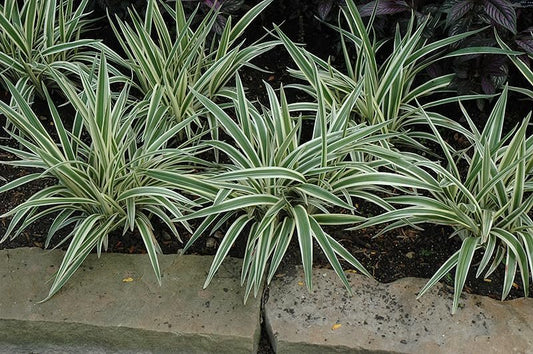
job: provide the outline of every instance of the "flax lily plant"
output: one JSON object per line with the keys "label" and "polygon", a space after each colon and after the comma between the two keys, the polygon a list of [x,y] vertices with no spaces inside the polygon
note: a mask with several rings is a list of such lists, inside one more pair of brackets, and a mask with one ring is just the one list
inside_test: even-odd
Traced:
{"label": "flax lily plant", "polygon": [[[208,12],[201,22],[192,27],[192,22],[196,12],[187,18],[181,1],[176,1],[175,9],[157,0],[149,0],[144,18],[134,11],[130,11],[131,25],[117,18],[114,30],[127,56],[123,64],[132,69],[139,89],[144,95],[149,95],[157,85],[163,89],[163,104],[168,107],[169,123],[180,122],[195,114],[203,107],[195,96],[191,94],[191,89],[214,100],[219,93],[242,66],[247,65],[254,58],[271,49],[277,42],[266,42],[250,44],[243,47],[243,33],[250,24],[272,0],[263,1],[251,9],[234,26],[229,18],[219,38],[213,35],[211,30],[216,20],[217,14],[215,10]],[[195,127],[205,126],[205,122],[200,122],[197,118],[194,125],[190,125],[185,131],[188,138],[195,134]],[[172,20],[173,26],[169,26],[160,7],[164,8]]]}
{"label": "flax lily plant", "polygon": [[20,149],[1,147],[21,158],[16,161],[2,162],[43,170],[12,181],[0,187],[0,192],[4,193],[16,187],[40,178],[51,177],[56,178],[56,184],[37,192],[25,202],[1,216],[12,217],[8,228],[1,241],[16,237],[30,224],[48,215],[56,215],[46,240],[47,248],[56,231],[69,225],[74,225],[73,231],[57,245],[68,242],[68,248],[53,282],[47,299],[57,292],[72,275],[92,250],[96,248],[98,255],[107,248],[108,233],[115,231],[137,230],[142,237],[157,279],[161,278],[157,257],[160,249],[153,232],[152,219],[157,218],[179,237],[175,226],[171,219],[181,217],[194,203],[164,182],[151,178],[143,172],[148,169],[161,168],[176,171],[189,171],[196,160],[192,155],[194,148],[166,150],[166,143],[186,125],[186,121],[169,129],[161,124],[166,109],[161,105],[162,91],[156,87],[149,100],[133,104],[129,103],[129,85],[125,86],[118,95],[111,95],[110,82],[105,57],[101,56],[98,74],[93,72],[88,75],[80,69],[79,73],[83,88],[80,93],[60,76],[56,77],[57,82],[76,112],[71,131],[66,129],[58,112],[46,91],[51,114],[58,138],[54,140],[14,86],[7,82],[16,104],[14,108],[0,101],[0,110],[17,129],[18,133],[10,133],[21,145]]}
{"label": "flax lily plant", "polygon": [[[533,205],[533,137],[525,134],[531,117],[531,111],[521,125],[504,136],[503,131],[507,94],[506,88],[495,106],[482,133],[478,131],[465,110],[464,113],[472,131],[471,148],[461,154],[454,153],[428,118],[429,123],[444,153],[446,166],[421,159],[417,162],[407,163],[394,154],[384,156],[397,170],[408,176],[433,185],[433,189],[426,189],[429,195],[411,194],[386,198],[387,202],[403,207],[371,218],[357,227],[361,228],[386,223],[383,232],[399,227],[427,222],[451,226],[455,231],[452,236],[461,237],[462,247],[446,261],[419,293],[420,297],[455,267],[453,312],[458,308],[461,293],[476,252],[482,252],[483,256],[477,268],[476,276],[488,277],[502,262],[506,268],[501,300],[506,298],[512,286],[518,267],[524,291],[528,295],[530,276],[533,269],[533,223],[531,216]],[[467,172],[460,172],[462,164],[467,165]]]}
{"label": "flax lily plant", "polygon": [[81,39],[81,34],[89,29],[94,20],[88,19],[86,9],[89,0],[82,0],[75,6],[73,1],[61,0],[28,0],[23,2],[15,0],[5,0],[0,6],[0,70],[5,78],[13,82],[19,81],[30,88],[26,95],[30,99],[35,91],[41,98],[46,99],[42,88],[43,84],[50,88],[55,87],[52,71],[70,74],[76,73],[79,65],[93,63],[96,49],[100,47],[99,41],[92,39]]}
{"label": "flax lily plant", "polygon": [[[423,107],[426,115],[431,117],[435,125],[456,129],[464,134],[469,134],[459,124],[440,114],[428,111],[430,108],[459,100],[474,99],[484,97],[480,95],[442,98],[431,100],[427,98],[437,93],[451,92],[447,89],[455,74],[448,74],[421,80],[421,74],[428,68],[440,60],[461,55],[481,53],[519,54],[497,48],[468,48],[445,54],[447,47],[476,33],[476,31],[463,33],[429,43],[423,34],[432,19],[428,17],[417,25],[415,15],[412,18],[404,35],[397,27],[389,56],[381,63],[379,59],[380,51],[387,45],[386,41],[377,41],[372,35],[373,15],[366,27],[353,0],[347,0],[342,12],[346,28],[335,27],[339,32],[344,60],[344,68],[338,69],[326,61],[298,46],[281,31],[276,29],[277,34],[299,69],[289,69],[292,75],[305,81],[304,83],[291,85],[316,98],[319,89],[324,92],[323,96],[328,104],[341,105],[351,92],[362,91],[354,107],[355,119],[358,123],[377,124],[388,122],[383,129],[383,133],[394,132],[401,133],[394,136],[395,141],[402,140],[405,144],[421,147],[416,141],[421,138],[434,140],[431,134],[424,134],[411,127],[425,123],[425,119],[416,102],[427,102]],[[312,68],[318,66],[318,71]]]}
{"label": "flax lily plant", "polygon": [[253,289],[256,295],[266,275],[268,283],[272,279],[292,239],[298,241],[307,286],[311,289],[311,269],[313,261],[313,241],[319,245],[339,277],[349,290],[349,284],[340,264],[339,257],[364,274],[369,275],[360,263],[337,241],[324,231],[323,226],[350,224],[364,220],[355,211],[351,198],[358,197],[380,204],[379,198],[369,191],[377,190],[376,184],[386,184],[390,175],[376,173],[379,163],[356,152],[375,145],[387,137],[378,133],[383,126],[351,126],[349,120],[350,112],[356,98],[355,94],[333,113],[327,113],[321,104],[315,114],[315,127],[312,139],[305,141],[302,137],[302,120],[300,115],[295,116],[287,102],[282,87],[279,100],[272,88],[266,84],[270,105],[261,112],[246,99],[241,81],[237,76],[237,91],[232,97],[236,117],[235,121],[216,104],[196,91],[195,96],[218,121],[220,126],[233,142],[206,141],[230,161],[193,183],[184,183],[183,176],[170,171],[154,170],[147,173],[151,177],[176,184],[208,200],[202,208],[177,220],[204,219],[186,245],[185,250],[207,231],[214,231],[229,220],[230,225],[216,254],[205,284],[207,286],[225,258],[230,248],[239,237],[248,237],[241,277],[242,284],[246,283],[246,298]]}

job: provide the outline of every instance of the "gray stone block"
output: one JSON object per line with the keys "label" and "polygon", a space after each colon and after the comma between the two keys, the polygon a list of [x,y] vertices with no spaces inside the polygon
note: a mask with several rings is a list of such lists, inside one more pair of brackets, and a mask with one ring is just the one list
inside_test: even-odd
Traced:
{"label": "gray stone block", "polygon": [[167,352],[203,353],[208,352],[256,353],[260,335],[260,319],[261,301],[252,297],[243,305],[243,289],[239,284],[241,260],[227,258],[207,289],[201,289],[213,257],[185,255],[166,255],[159,257],[162,273],[162,286],[158,286],[147,255],[103,254],[101,258],[91,255],[59,293],[44,303],[38,304],[48,293],[49,288],[47,282],[60,264],[64,253],[60,251],[44,251],[33,247],[0,251],[0,352],[114,352],[162,353]]}
{"label": "gray stone block", "polygon": [[332,270],[313,269],[313,292],[309,293],[303,283],[304,278],[301,266],[285,270],[284,275],[275,280],[270,286],[268,300],[265,306],[265,320],[272,343],[277,353],[482,353],[533,353],[533,299],[522,299],[500,302],[487,297],[472,295],[463,295],[461,307],[456,314],[451,315],[452,289],[440,283],[417,301],[416,295],[425,283],[425,279],[405,278],[385,285],[357,274],[348,273],[353,290],[353,297],[349,295]]}

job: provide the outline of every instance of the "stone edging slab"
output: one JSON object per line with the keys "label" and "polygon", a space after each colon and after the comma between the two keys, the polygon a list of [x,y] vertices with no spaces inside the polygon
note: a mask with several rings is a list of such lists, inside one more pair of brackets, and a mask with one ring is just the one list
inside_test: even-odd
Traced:
{"label": "stone edging slab", "polygon": [[533,299],[520,299],[503,302],[476,295],[463,295],[461,307],[455,315],[451,315],[452,289],[440,283],[418,300],[415,297],[427,280],[414,278],[405,278],[386,285],[357,274],[348,274],[353,290],[353,297],[349,295],[332,270],[313,269],[313,293],[309,293],[304,285],[303,269],[299,266],[288,269],[270,285],[268,298],[264,310],[265,321],[275,350],[279,353],[328,353],[332,352],[373,353],[533,353]]}
{"label": "stone edging slab", "polygon": [[100,260],[92,254],[59,293],[45,303],[36,304],[47,295],[50,284],[46,283],[60,264],[64,253],[60,251],[46,251],[36,248],[21,248],[0,251],[0,352],[34,351],[39,352],[128,352],[181,352],[194,353],[217,352],[248,353],[255,352],[259,343],[261,299],[250,297],[247,304],[243,305],[243,289],[239,283],[241,260],[227,258],[207,289],[201,289],[213,257],[185,255],[166,255],[159,257],[162,273],[162,286],[158,285],[146,255],[103,254]]}
{"label": "stone edging slab", "polygon": [[[97,353],[122,352],[251,353],[256,352],[260,334],[261,299],[250,297],[246,305],[242,304],[244,290],[239,284],[241,260],[227,258],[207,290],[201,289],[211,263],[212,257],[167,255],[160,258],[164,285],[157,284],[146,255],[105,254],[99,260],[92,254],[62,290],[46,303],[36,304],[48,293],[48,281],[60,263],[64,252],[23,248],[0,251],[0,352],[20,352],[59,353],[74,352]],[[416,294],[425,283],[424,279],[407,278],[388,284],[382,284],[357,274],[348,273],[355,294],[350,297],[332,270],[313,269],[314,292],[309,294],[304,286],[302,267],[287,268],[271,285],[263,315],[275,350],[280,353],[327,353],[331,352],[368,353],[533,353],[533,299],[521,299],[505,302],[474,295],[465,295],[462,300],[462,307],[455,315],[451,315],[452,294],[449,287],[440,284],[416,301]]]}

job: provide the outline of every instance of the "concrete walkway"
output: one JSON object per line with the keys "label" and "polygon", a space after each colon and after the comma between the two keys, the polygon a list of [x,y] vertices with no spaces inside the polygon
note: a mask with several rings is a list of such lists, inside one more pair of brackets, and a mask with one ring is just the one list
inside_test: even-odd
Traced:
{"label": "concrete walkway", "polygon": [[[132,353],[255,353],[260,334],[261,299],[250,298],[243,306],[243,289],[239,284],[241,261],[227,258],[210,286],[201,290],[210,265],[212,257],[165,255],[160,260],[163,276],[161,288],[156,282],[147,255],[105,254],[99,259],[92,255],[58,294],[44,304],[37,304],[48,292],[48,281],[60,263],[64,252],[24,248],[0,251],[0,353],[72,353]],[[466,353],[533,353],[533,299],[524,299],[502,302],[479,296],[465,295],[462,307],[455,316],[450,314],[451,290],[441,284],[418,301],[415,296],[425,280],[408,278],[389,284],[381,284],[356,274],[348,273],[355,293],[351,298],[331,270],[315,269],[314,292],[309,294],[303,284],[303,273],[300,267],[284,269],[269,288],[263,315],[275,350],[280,353]]]}

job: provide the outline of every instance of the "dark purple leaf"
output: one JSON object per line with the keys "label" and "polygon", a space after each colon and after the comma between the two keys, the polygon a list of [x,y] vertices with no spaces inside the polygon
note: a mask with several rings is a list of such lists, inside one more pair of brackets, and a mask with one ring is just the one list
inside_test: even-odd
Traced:
{"label": "dark purple leaf", "polygon": [[481,79],[481,87],[484,93],[489,94],[494,94],[496,90],[495,86],[494,85],[490,79],[490,77],[484,76]]}
{"label": "dark purple leaf", "polygon": [[240,10],[241,7],[244,2],[244,0],[224,0],[226,1],[221,1],[222,5],[223,6],[221,8],[223,12],[230,13],[235,13]]}
{"label": "dark purple leaf", "polygon": [[469,72],[468,67],[469,66],[465,65],[456,64],[454,68],[455,73],[457,78],[461,79],[465,79],[469,77]]}
{"label": "dark purple leaf", "polygon": [[533,38],[529,39],[517,39],[515,43],[527,53],[529,54],[533,54]]}
{"label": "dark purple leaf", "polygon": [[455,78],[450,85],[450,89],[455,89],[459,95],[470,94],[473,90],[473,86],[471,81],[469,80],[463,80]]}
{"label": "dark purple leaf", "polygon": [[[491,76],[491,79],[496,88],[502,88],[508,81],[508,72],[507,72],[502,75],[495,75]],[[508,70],[507,66],[505,66],[505,70]]]}
{"label": "dark purple leaf", "polygon": [[527,8],[533,7],[533,0],[513,0],[512,2],[514,3],[516,7]]}
{"label": "dark purple leaf", "polygon": [[435,78],[440,76],[443,75],[443,71],[441,65],[440,65],[436,63],[431,64],[426,70],[427,73],[430,78]]}
{"label": "dark purple leaf", "polygon": [[215,22],[213,24],[213,31],[218,34],[222,34],[223,31],[226,25],[227,20],[224,16],[220,15],[218,15]]}
{"label": "dark purple leaf", "polygon": [[405,1],[401,0],[377,0],[379,1],[372,1],[364,5],[359,8],[360,15],[363,17],[367,16],[371,16],[373,12],[377,2],[376,15],[389,15],[411,10]]}
{"label": "dark purple leaf", "polygon": [[495,23],[499,24],[513,33],[516,33],[516,13],[510,2],[503,0],[484,0],[484,7],[485,11]]}
{"label": "dark purple leaf", "polygon": [[481,70],[485,74],[493,76],[507,76],[507,67],[506,65],[507,61],[507,57],[501,56],[492,55],[490,56],[486,56],[483,61]]}
{"label": "dark purple leaf", "polygon": [[483,12],[478,12],[476,18],[477,22],[480,23],[489,24],[493,26],[497,25],[497,24],[487,13]]}
{"label": "dark purple leaf", "polygon": [[471,0],[467,0],[465,1],[459,1],[452,6],[449,13],[448,12],[447,21],[447,26],[448,26],[453,23],[460,19],[466,14],[473,9],[474,5],[473,1]]}
{"label": "dark purple leaf", "polygon": [[333,4],[333,0],[324,0],[326,1],[321,1],[317,9],[319,17],[323,20],[325,19],[330,12]]}
{"label": "dark purple leaf", "polygon": [[485,56],[481,63],[479,67],[479,71],[481,78],[481,86],[484,93],[490,94],[494,93],[496,90],[504,85],[508,78],[508,73],[507,56],[498,56],[492,55],[490,56]]}
{"label": "dark purple leaf", "polygon": [[452,23],[449,30],[449,35],[451,36],[464,33],[468,31],[471,22],[470,18],[466,17],[458,20]]}
{"label": "dark purple leaf", "polygon": [[205,5],[211,8],[216,8],[217,10],[220,6],[218,2],[210,0],[205,0],[203,1],[204,5]]}

